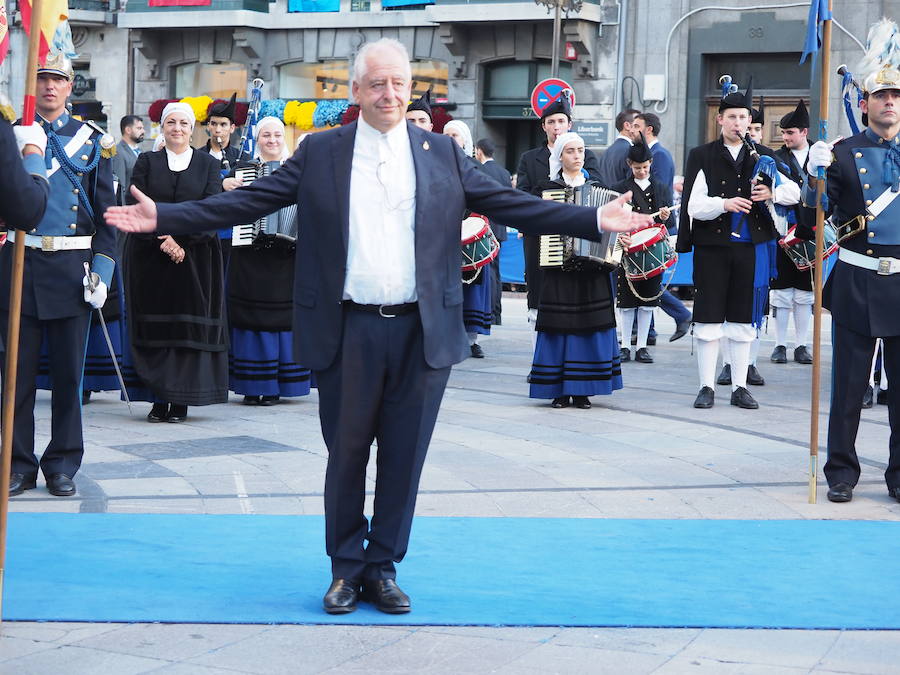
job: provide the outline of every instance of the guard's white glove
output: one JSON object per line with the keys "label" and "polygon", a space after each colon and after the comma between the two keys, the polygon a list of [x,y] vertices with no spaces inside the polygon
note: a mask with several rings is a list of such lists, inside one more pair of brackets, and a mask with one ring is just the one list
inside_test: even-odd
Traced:
{"label": "guard's white glove", "polygon": [[45,153],[46,149],[47,137],[42,127],[38,124],[32,124],[27,126],[21,126],[17,125],[13,127],[19,152],[22,153],[26,145],[33,145],[40,149],[41,153]]}
{"label": "guard's white glove", "polygon": [[819,168],[827,169],[833,161],[833,156],[832,151],[833,143],[829,143],[819,140],[810,147],[808,155],[807,166],[807,170],[811,176],[817,177]]}
{"label": "guard's white glove", "polygon": [[84,301],[89,304],[95,309],[99,309],[103,307],[107,298],[108,292],[107,285],[102,281],[97,273],[91,273],[91,280],[87,275],[83,278],[84,294]]}

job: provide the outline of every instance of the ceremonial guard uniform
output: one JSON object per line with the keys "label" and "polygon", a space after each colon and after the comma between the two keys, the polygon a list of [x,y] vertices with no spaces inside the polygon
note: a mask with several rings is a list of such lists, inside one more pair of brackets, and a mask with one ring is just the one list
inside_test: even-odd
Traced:
{"label": "ceremonial guard uniform", "polygon": [[[818,142],[810,148],[809,174],[833,160],[827,171],[827,196],[840,243],[839,258],[824,288],[823,305],[831,311],[833,321],[832,336],[833,343],[832,386],[827,442],[828,456],[824,471],[829,486],[828,499],[839,502],[849,502],[861,472],[855,446],[863,397],[877,338],[882,337],[887,370],[892,374],[900,372],[900,252],[900,62],[900,51],[896,42],[886,45],[884,37],[900,33],[895,23],[884,20],[869,32],[868,51],[858,76],[866,96],[860,104],[869,128],[834,145],[832,158],[824,142]],[[900,397],[888,395],[888,403],[891,432],[888,463],[884,474],[889,494],[900,502]],[[804,194],[804,225],[815,223],[813,179]]]}
{"label": "ceremonial guard uniform", "polygon": [[[114,147],[114,140],[105,141],[103,129],[71,118],[63,109],[53,120],[35,117],[49,138],[44,162],[50,185],[50,196],[45,214],[38,226],[26,233],[10,231],[9,238],[26,236],[15,421],[13,440],[11,495],[34,487],[39,467],[46,478],[51,493],[62,497],[76,494],[72,478],[79,469],[84,452],[81,421],[81,378],[92,302],[101,305],[114,271],[115,231],[102,222],[102,213],[115,202],[107,150]],[[34,424],[35,382],[43,335],[48,340],[50,373],[53,385],[51,439],[39,462],[34,453]],[[70,62],[56,54],[38,72],[39,77],[50,78],[66,91],[74,76]],[[0,252],[0,303],[4,316],[0,317],[5,335],[13,248],[5,245]],[[85,262],[103,283],[97,292],[86,292]]]}
{"label": "ceremonial guard uniform", "polygon": [[[744,95],[735,91],[725,95],[720,103],[718,121],[723,130],[721,138],[691,150],[687,162],[681,220],[676,247],[677,252],[688,252],[694,247],[695,306],[693,314],[701,388],[693,406],[707,409],[714,404],[715,371],[720,338],[730,341],[732,369],[732,404],[744,408],[758,408],[757,404],[745,387],[751,343],[756,337],[766,303],[769,280],[774,272],[774,252],[776,232],[772,215],[760,196],[766,195],[777,204],[790,205],[799,203],[800,187],[776,171],[771,149],[744,141],[750,118],[752,93],[750,87]],[[764,165],[770,170],[766,188],[750,184]]]}
{"label": "ceremonial guard uniform", "polygon": [[[541,185],[548,181],[550,150],[556,136],[551,139],[548,132],[547,143],[526,152],[521,156],[517,169],[517,177],[516,188],[532,194],[539,195]],[[539,263],[539,235],[523,235],[523,246],[525,261],[525,277],[527,288],[527,304],[530,314],[536,312],[540,299],[540,291],[542,270]],[[545,126],[545,120],[552,115],[563,114],[569,118],[569,129],[571,128],[572,112],[567,98],[563,96],[541,111],[541,125]],[[600,182],[600,171],[598,159],[592,151],[585,148],[584,169],[588,175],[588,181]],[[506,224],[514,227],[515,223]]]}
{"label": "ceremonial guard uniform", "polygon": [[[644,363],[652,363],[653,359],[646,346],[654,308],[659,306],[662,286],[662,274],[647,279],[631,281],[626,278],[624,269],[619,268],[616,298],[622,314],[623,343],[627,341],[637,314],[637,335],[635,360]],[[672,191],[670,187],[660,183],[649,172],[646,178],[631,177],[612,187],[614,191],[623,194],[631,190],[632,194],[631,204],[637,213],[654,214],[670,204],[668,198]],[[629,148],[627,159],[629,171],[634,171],[633,166],[654,161],[642,133],[641,140]],[[623,346],[621,353],[622,360],[627,360],[631,357],[628,348]],[[662,220],[657,215],[657,223],[664,224]]]}

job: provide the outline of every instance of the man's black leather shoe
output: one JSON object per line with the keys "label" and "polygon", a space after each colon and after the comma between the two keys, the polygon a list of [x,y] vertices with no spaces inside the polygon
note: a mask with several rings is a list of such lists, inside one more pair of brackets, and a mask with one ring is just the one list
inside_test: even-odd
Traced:
{"label": "man's black leather shoe", "polygon": [[692,407],[704,409],[713,407],[714,403],[715,393],[712,388],[704,386],[700,390]]}
{"label": "man's black leather shoe", "polygon": [[866,392],[864,394],[861,406],[864,409],[868,409],[872,408],[874,399],[874,391],[872,386],[867,386]]}
{"label": "man's black leather shoe", "polygon": [[795,348],[794,353],[794,361],[798,363],[808,365],[813,363],[813,359],[811,354],[806,346],[802,345]]}
{"label": "man's black leather shoe", "polygon": [[730,385],[732,381],[731,378],[731,369],[730,364],[725,363],[720,373],[717,378],[716,383],[719,385]]}
{"label": "man's black leather shoe", "polygon": [[11,473],[10,478],[9,492],[8,495],[13,496],[21,494],[26,490],[33,489],[36,487],[36,477],[26,477],[25,475],[18,473]]}
{"label": "man's black leather shoe", "polygon": [[630,349],[626,347],[622,347],[620,350],[620,363],[627,362],[631,360]]}
{"label": "man's black leather shoe", "polygon": [[773,351],[770,359],[773,363],[782,364],[787,363],[786,348],[784,345],[777,345]]}
{"label": "man's black leather shoe", "polygon": [[551,403],[551,407],[556,409],[567,408],[570,404],[570,397],[568,396],[555,397]]}
{"label": "man's black leather shoe", "polygon": [[345,614],[350,613],[356,610],[359,593],[359,584],[350,580],[338,578],[333,580],[323,599],[324,610],[330,614]]}
{"label": "man's black leather shoe", "polygon": [[839,483],[833,486],[830,486],[827,495],[828,501],[839,503],[852,501],[853,487],[846,483]]}
{"label": "man's black leather shoe", "polygon": [[892,488],[888,488],[888,493],[890,497],[900,502],[900,487],[896,487]]}
{"label": "man's black leather shoe", "polygon": [[747,384],[754,386],[765,386],[765,381],[754,364],[748,365],[747,378]]}
{"label": "man's black leather shoe", "polygon": [[49,476],[46,481],[47,487],[50,494],[56,496],[68,497],[76,495],[76,487],[71,477],[61,473],[56,473]]}
{"label": "man's black leather shoe", "polygon": [[473,358],[484,358],[485,356],[483,350],[479,344],[475,343],[470,346],[470,353]]}
{"label": "man's black leather shoe", "polygon": [[731,404],[745,409],[758,409],[759,405],[745,387],[738,387],[731,393]]}
{"label": "man's black leather shoe", "polygon": [[653,359],[646,347],[642,347],[637,350],[635,356],[635,361],[637,362],[649,364],[649,363],[653,363]]}
{"label": "man's black leather shoe", "polygon": [[391,614],[397,614],[408,613],[411,609],[409,597],[402,591],[393,579],[378,579],[380,580],[364,581],[361,598],[372,604],[380,611]]}
{"label": "man's black leather shoe", "polygon": [[690,329],[692,319],[687,320],[683,321],[676,324],[676,329],[672,336],[671,335],[668,342],[673,342],[685,336]]}

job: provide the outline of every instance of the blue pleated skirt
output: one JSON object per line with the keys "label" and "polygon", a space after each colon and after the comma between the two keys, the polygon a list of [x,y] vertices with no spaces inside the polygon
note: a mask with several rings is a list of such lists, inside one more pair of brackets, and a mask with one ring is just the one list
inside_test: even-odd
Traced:
{"label": "blue pleated skirt", "polygon": [[480,275],[482,278],[480,283],[463,284],[463,319],[466,332],[484,335],[489,335],[493,315],[492,309],[490,269],[486,266],[481,269]]}
{"label": "blue pleated skirt", "polygon": [[229,363],[229,388],[236,393],[247,396],[267,396],[296,397],[308,395],[314,383],[311,371],[293,361],[292,352],[292,331],[270,332],[232,328],[230,332],[231,336],[231,347]]}
{"label": "blue pleated skirt", "polygon": [[623,387],[620,365],[619,350],[615,329],[612,328],[584,335],[538,332],[533,364],[529,378],[531,398],[549,399],[564,396],[580,396],[607,395]]}

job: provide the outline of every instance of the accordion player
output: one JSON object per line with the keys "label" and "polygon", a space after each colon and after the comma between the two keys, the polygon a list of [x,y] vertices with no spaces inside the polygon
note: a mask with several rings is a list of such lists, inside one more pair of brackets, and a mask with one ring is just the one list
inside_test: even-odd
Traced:
{"label": "accordion player", "polygon": [[[541,235],[539,247],[539,263],[541,268],[574,271],[601,267],[613,269],[619,266],[622,255],[622,247],[617,245],[617,232],[601,231],[599,242],[565,235]],[[597,208],[618,198],[620,193],[592,184],[585,184],[577,187],[562,187],[544,190],[541,194],[543,199]]]}

